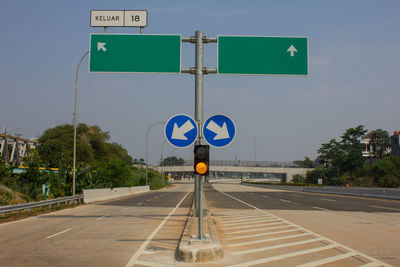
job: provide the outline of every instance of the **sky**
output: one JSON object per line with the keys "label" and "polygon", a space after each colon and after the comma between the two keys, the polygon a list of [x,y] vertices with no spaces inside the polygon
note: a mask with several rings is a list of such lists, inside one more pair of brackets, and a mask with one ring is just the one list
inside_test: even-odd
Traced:
{"label": "sky", "polygon": [[[315,159],[320,145],[334,138],[339,139],[346,129],[363,125],[369,130],[381,128],[392,134],[394,130],[400,130],[399,108],[400,90],[400,29],[400,0],[310,1],[257,1],[180,1],[176,0],[160,1],[104,1],[0,0],[0,34],[0,127],[7,125],[9,132],[29,138],[39,136],[47,129],[73,121],[76,68],[81,57],[89,48],[89,33],[103,33],[103,28],[90,27],[90,10],[148,10],[148,26],[144,30],[144,34],[180,34],[184,37],[193,36],[198,29],[210,38],[219,35],[260,36],[307,36],[309,41],[309,76],[245,76],[209,74],[204,76],[204,119],[216,114],[225,114],[234,120],[237,130],[235,140],[228,147],[211,149],[210,158],[214,160],[232,160],[285,161],[302,160],[305,156]],[[111,134],[111,141],[123,145],[133,158],[146,158],[146,132],[153,123],[166,121],[175,114],[187,114],[194,117],[194,74],[105,74],[88,72],[88,57],[83,60],[79,73],[78,90],[78,121],[90,125],[97,125]],[[165,142],[163,124],[153,126],[149,132],[148,162],[156,165],[161,157],[174,156],[189,160],[193,157],[193,147],[175,148]],[[204,44],[204,66],[212,68],[217,67],[217,44]],[[194,67],[194,44],[182,43],[182,68]],[[108,33],[139,33],[139,28],[109,28]]]}

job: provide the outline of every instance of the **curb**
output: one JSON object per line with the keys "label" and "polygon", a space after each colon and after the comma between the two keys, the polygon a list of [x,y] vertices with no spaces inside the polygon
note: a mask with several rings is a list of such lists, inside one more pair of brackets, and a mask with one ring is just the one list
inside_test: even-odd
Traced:
{"label": "curb", "polygon": [[219,241],[217,233],[212,219],[208,212],[208,207],[203,194],[204,210],[204,214],[203,218],[204,222],[204,227],[203,231],[206,239],[202,240],[197,239],[198,225],[198,217],[193,217],[194,202],[193,204],[184,229],[178,248],[178,260],[185,262],[201,262],[216,261],[222,259],[224,255],[223,249],[221,244]]}

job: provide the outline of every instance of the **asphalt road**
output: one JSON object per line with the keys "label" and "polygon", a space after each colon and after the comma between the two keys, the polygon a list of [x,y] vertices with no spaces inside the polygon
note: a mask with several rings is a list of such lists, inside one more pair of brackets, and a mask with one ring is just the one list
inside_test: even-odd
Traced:
{"label": "asphalt road", "polygon": [[[296,254],[308,247],[313,241],[303,235],[308,235],[317,240],[335,247],[335,249],[318,252],[321,262],[330,262],[328,266],[359,266],[370,263],[379,266],[384,263],[400,267],[400,201],[386,200],[325,194],[298,192],[270,189],[261,187],[244,185],[221,180],[205,187],[206,196],[211,212],[216,220],[222,242],[225,249],[225,257],[232,258],[236,262],[242,262],[244,267],[248,263],[262,263],[262,266],[293,266],[302,261],[307,262],[305,255],[298,257],[297,261],[289,262],[289,256],[294,252],[286,251],[295,244],[301,244],[296,249]],[[262,250],[278,247],[287,250],[282,252],[271,253],[270,257]],[[282,231],[282,235],[290,237],[274,236],[264,224],[271,224],[275,231]],[[286,238],[296,240],[286,247],[283,242],[278,244],[272,243]],[[281,259],[279,255],[285,255],[286,263]],[[271,235],[272,239],[265,238],[265,235]],[[225,262],[225,267],[232,264]],[[315,251],[321,248],[312,247]],[[357,257],[363,259],[356,262]],[[323,258],[322,252],[327,253]],[[248,250],[248,254],[242,252]],[[314,261],[311,256],[310,261]]]}
{"label": "asphalt road", "polygon": [[179,184],[169,189],[146,193],[126,198],[73,208],[9,223],[0,224],[0,266],[131,266],[144,254],[171,250],[174,254],[183,229],[193,199],[193,184]]}
{"label": "asphalt road", "polygon": [[[400,266],[400,202],[396,201],[334,195],[287,191],[255,187],[222,180],[215,183],[203,185],[210,213],[215,221],[220,240],[224,248],[225,256],[223,260],[201,264],[205,266],[364,266]],[[193,182],[176,183],[172,188],[60,211],[9,223],[0,224],[0,266],[192,266],[194,265],[176,261],[176,251],[193,198]]]}

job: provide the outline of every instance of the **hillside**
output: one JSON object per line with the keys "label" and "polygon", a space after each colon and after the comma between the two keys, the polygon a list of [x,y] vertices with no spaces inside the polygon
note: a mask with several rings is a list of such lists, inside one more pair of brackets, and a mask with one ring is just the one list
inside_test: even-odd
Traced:
{"label": "hillside", "polygon": [[27,201],[23,195],[7,187],[2,184],[0,184],[0,206],[8,205],[12,205],[26,203]]}

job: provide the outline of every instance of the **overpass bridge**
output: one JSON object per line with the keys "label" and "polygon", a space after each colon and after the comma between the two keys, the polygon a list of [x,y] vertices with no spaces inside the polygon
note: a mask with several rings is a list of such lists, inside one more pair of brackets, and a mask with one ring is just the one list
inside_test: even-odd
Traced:
{"label": "overpass bridge", "polygon": [[[296,174],[301,175],[305,177],[307,171],[312,169],[301,167],[292,162],[282,162],[260,161],[233,161],[215,160],[210,162],[210,178],[213,179],[223,178],[252,179],[258,179],[268,180],[274,182],[290,182]],[[194,177],[193,166],[193,161],[186,161],[182,166],[152,166],[151,168],[161,173],[165,173],[175,179],[190,178]]]}
{"label": "overpass bridge", "polygon": [[28,156],[29,149],[35,148],[38,142],[34,140],[10,135],[0,134],[0,154],[1,158],[6,162],[13,162],[18,165],[20,165],[22,161],[23,157]]}

